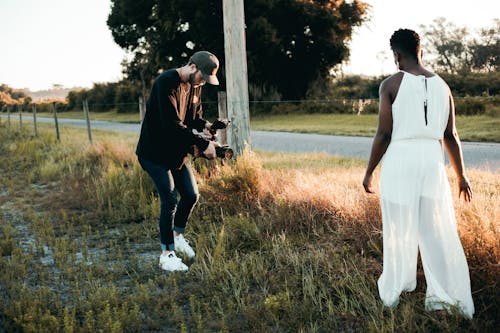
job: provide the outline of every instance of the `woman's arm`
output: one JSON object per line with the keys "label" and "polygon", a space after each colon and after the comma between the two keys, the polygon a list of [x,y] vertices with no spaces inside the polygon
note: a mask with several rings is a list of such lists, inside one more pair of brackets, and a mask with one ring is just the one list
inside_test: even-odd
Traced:
{"label": "woman's arm", "polygon": [[392,117],[392,110],[393,94],[391,90],[391,83],[390,79],[382,82],[379,91],[379,115],[377,132],[374,138],[371,150],[370,157],[365,174],[363,185],[367,193],[374,193],[372,182],[373,171],[374,171],[387,149],[391,140],[393,120]]}
{"label": "woman's arm", "polygon": [[455,124],[455,115],[454,102],[450,91],[449,96],[449,105],[450,109],[447,126],[444,132],[444,144],[447,150],[450,161],[458,179],[459,191],[459,198],[463,192],[465,201],[470,201],[472,197],[472,191],[468,180],[465,174],[465,170],[462,151],[459,136]]}

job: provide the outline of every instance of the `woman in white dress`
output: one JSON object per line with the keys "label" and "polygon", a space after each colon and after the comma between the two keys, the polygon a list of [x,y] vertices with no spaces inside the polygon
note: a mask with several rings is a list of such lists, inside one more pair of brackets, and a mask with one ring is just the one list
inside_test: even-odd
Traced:
{"label": "woman in white dress", "polygon": [[469,202],[473,193],[465,173],[460,142],[455,125],[455,116],[453,100],[447,84],[437,75],[425,69],[421,62],[420,38],[416,32],[406,29],[400,29],[393,34],[390,41],[396,63],[400,71],[383,81],[380,86],[380,104],[378,129],[374,139],[370,157],[363,183],[366,192],[373,193],[372,180],[374,169],[382,159],[380,179],[380,197],[383,225],[383,271],[378,281],[379,294],[386,306],[397,306],[402,291],[413,291],[416,286],[416,272],[418,251],[420,251],[427,286],[425,306],[429,310],[450,310],[454,307],[467,317],[472,318],[474,307],[471,292],[468,266],[457,231],[450,187],[444,165],[443,143],[447,150],[450,160],[458,179],[459,197],[463,194],[465,200]]}

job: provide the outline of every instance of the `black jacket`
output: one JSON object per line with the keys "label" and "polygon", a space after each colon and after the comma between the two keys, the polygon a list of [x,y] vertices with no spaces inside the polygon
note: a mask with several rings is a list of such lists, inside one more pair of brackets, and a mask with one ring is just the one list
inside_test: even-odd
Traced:
{"label": "black jacket", "polygon": [[204,129],[206,122],[202,117],[201,94],[201,87],[194,88],[188,83],[181,82],[179,75],[175,68],[164,72],[155,79],[146,107],[145,117],[142,123],[140,136],[136,150],[136,154],[140,157],[161,165],[169,169],[178,169],[182,166],[193,145],[196,145],[202,152],[206,149],[209,142],[198,135],[194,134],[192,128],[200,132]]}

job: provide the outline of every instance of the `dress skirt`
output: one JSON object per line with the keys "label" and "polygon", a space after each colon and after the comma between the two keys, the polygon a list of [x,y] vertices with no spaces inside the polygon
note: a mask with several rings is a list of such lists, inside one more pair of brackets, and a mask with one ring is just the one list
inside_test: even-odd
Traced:
{"label": "dress skirt", "polygon": [[400,294],[404,291],[413,291],[416,286],[416,272],[418,251],[420,251],[427,286],[425,306],[427,310],[449,309],[454,306],[467,317],[471,318],[474,312],[474,308],[471,292],[468,266],[458,234],[454,212],[451,192],[444,164],[443,149],[439,140],[429,139],[405,139],[391,142],[383,158],[380,177],[381,205],[383,224],[383,271],[378,281],[379,294],[385,305],[394,306],[398,304]]}

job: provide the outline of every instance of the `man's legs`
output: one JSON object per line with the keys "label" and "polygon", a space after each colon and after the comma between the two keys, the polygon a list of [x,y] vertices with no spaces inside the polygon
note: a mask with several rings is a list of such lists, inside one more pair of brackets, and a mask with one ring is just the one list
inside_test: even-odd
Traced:
{"label": "man's legs", "polygon": [[174,219],[174,239],[175,247],[177,250],[186,254],[188,258],[192,258],[196,255],[194,251],[187,240],[183,236],[187,223],[194,206],[198,200],[199,194],[195,178],[191,168],[189,165],[183,165],[180,170],[172,170],[172,174],[176,188],[180,195],[180,200],[178,204]]}
{"label": "man's legs", "polygon": [[160,240],[162,251],[171,251],[175,250],[172,228],[172,224],[176,208],[177,200],[174,180],[170,171],[163,167],[145,159],[139,158],[139,161],[144,170],[149,174],[155,186],[160,197],[160,201],[161,205],[159,225],[160,231]]}
{"label": "man's legs", "polygon": [[197,185],[191,166],[184,164],[180,170],[172,170],[172,174],[175,186],[180,195],[180,199],[177,205],[177,209],[175,213],[174,224],[174,231],[180,234],[184,233],[188,220],[195,205],[199,198],[199,194]]}

